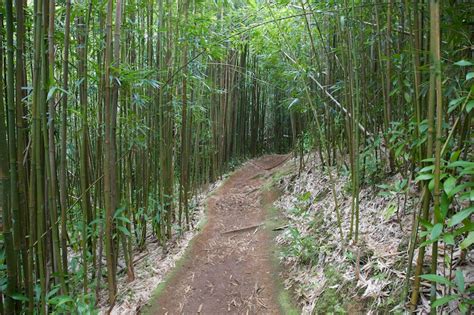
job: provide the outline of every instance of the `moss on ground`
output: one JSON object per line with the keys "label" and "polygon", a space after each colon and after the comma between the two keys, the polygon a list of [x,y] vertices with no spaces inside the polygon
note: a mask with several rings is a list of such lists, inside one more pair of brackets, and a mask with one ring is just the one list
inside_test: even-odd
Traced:
{"label": "moss on ground", "polygon": [[[284,285],[283,280],[280,276],[275,276],[274,278],[277,295],[277,300],[281,313],[287,315],[293,315],[302,314],[294,302],[295,300],[290,291],[286,290]],[[288,222],[281,214],[280,210],[271,203],[263,205],[268,214],[267,218],[265,222],[265,227],[272,237],[273,241],[278,233],[273,230],[284,225]],[[292,171],[287,167],[283,167],[274,173],[264,184],[261,189],[263,193],[272,191],[280,194],[278,183],[280,179],[289,174]],[[283,249],[274,242],[272,242],[271,254],[273,269],[279,274],[281,274],[282,270],[279,258]]]}
{"label": "moss on ground", "polygon": [[[295,300],[291,292],[285,289],[283,279],[278,275],[282,273],[282,267],[280,263],[279,256],[282,250],[283,249],[273,242],[271,250],[272,254],[272,262],[273,268],[277,274],[274,278],[277,295],[278,303],[282,314],[288,315],[292,315],[301,314],[301,312],[296,306]],[[272,232],[273,229],[278,227],[285,223],[282,219],[278,217],[278,210],[273,207],[268,207],[271,217],[267,221],[266,228]],[[272,235],[273,239],[277,233],[273,231]]]}
{"label": "moss on ground", "polygon": [[342,277],[339,271],[335,268],[331,266],[325,267],[324,273],[327,280],[325,287],[325,289],[319,297],[317,302],[313,311],[314,314],[338,313],[345,313],[347,312],[345,307],[346,301],[344,300],[346,288]]}

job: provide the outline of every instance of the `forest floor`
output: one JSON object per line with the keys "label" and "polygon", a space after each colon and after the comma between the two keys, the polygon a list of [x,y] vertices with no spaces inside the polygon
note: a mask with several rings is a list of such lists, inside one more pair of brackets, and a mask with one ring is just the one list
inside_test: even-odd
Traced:
{"label": "forest floor", "polygon": [[270,155],[247,162],[227,179],[217,191],[207,198],[207,223],[200,234],[195,239],[188,254],[178,271],[174,273],[144,311],[153,314],[263,314],[280,314],[278,277],[274,277],[278,272],[274,263],[272,232],[265,224],[269,216],[268,207],[279,197],[276,191],[262,189],[270,178],[289,157],[288,155]]}

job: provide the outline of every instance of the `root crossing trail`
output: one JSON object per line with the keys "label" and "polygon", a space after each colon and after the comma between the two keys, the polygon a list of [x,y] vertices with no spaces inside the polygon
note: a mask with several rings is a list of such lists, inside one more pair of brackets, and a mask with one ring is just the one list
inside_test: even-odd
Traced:
{"label": "root crossing trail", "polygon": [[280,167],[288,156],[272,155],[250,161],[230,176],[216,192],[208,197],[207,223],[201,233],[197,236],[183,265],[169,281],[163,291],[152,303],[149,314],[281,314],[277,301],[276,274],[272,265],[272,240],[270,232],[264,226],[267,215],[265,205],[272,203],[278,194],[261,190],[266,179]]}

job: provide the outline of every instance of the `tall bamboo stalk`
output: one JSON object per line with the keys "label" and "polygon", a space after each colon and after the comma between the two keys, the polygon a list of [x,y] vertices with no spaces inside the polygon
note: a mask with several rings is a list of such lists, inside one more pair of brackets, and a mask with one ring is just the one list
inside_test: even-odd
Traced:
{"label": "tall bamboo stalk", "polygon": [[[11,296],[17,291],[18,263],[18,258],[15,251],[14,236],[14,224],[12,221],[14,212],[18,210],[18,203],[15,204],[15,198],[17,184],[16,179],[16,158],[13,162],[13,150],[15,150],[15,145],[14,98],[14,91],[13,46],[13,24],[12,1],[7,0],[5,5],[7,46],[6,70],[7,114],[5,118],[4,90],[3,78],[4,73],[3,60],[3,50],[2,48],[1,71],[2,79],[0,79],[1,96],[0,107],[0,142],[2,148],[7,148],[7,136],[8,138],[8,151],[4,150],[0,153],[0,174],[1,190],[0,199],[3,222],[3,233],[5,244],[5,250],[7,269],[7,277],[8,279],[6,291],[4,296],[5,302],[5,313],[16,314],[15,302]],[[1,17],[1,26],[3,29],[3,17]],[[5,127],[5,121],[9,122]]]}
{"label": "tall bamboo stalk", "polygon": [[[436,109],[435,138],[434,167],[434,189],[433,193],[434,201],[434,207],[433,224],[436,225],[442,221],[440,206],[442,193],[440,180],[441,174],[441,147],[442,143],[443,121],[442,85],[441,54],[440,45],[441,41],[440,26],[440,11],[439,0],[430,0],[430,51],[432,63],[431,68],[431,72],[434,79],[430,88],[434,90],[435,97],[434,100],[435,104],[433,105]],[[435,241],[432,246],[432,253],[431,274],[437,274],[438,258],[438,241]],[[436,292],[436,282],[432,282],[431,287],[430,298],[431,304],[437,299]],[[436,307],[431,307],[431,313],[436,315]]]}
{"label": "tall bamboo stalk", "polygon": [[109,303],[114,305],[116,294],[115,252],[113,239],[114,227],[113,216],[116,208],[115,199],[115,189],[114,174],[115,166],[113,142],[114,123],[113,121],[115,111],[113,102],[111,80],[113,55],[112,44],[112,24],[114,0],[109,0],[107,6],[106,29],[105,71],[105,90],[104,94],[105,120],[104,176],[104,185],[105,215],[104,219],[105,223],[105,249],[107,264],[107,278],[109,298]]}

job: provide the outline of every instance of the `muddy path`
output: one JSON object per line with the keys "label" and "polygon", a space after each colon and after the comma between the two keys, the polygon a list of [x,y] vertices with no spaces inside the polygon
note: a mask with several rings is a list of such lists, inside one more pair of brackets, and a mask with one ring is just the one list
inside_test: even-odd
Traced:
{"label": "muddy path", "polygon": [[273,155],[262,157],[248,162],[230,176],[216,192],[208,197],[207,223],[201,233],[196,238],[183,264],[166,284],[165,288],[150,304],[147,313],[154,314],[281,314],[277,299],[276,279],[278,274],[274,269],[272,262],[272,242],[271,233],[264,226],[267,215],[265,205],[272,203],[278,195],[261,190],[264,183],[283,163],[289,157],[286,155]]}

